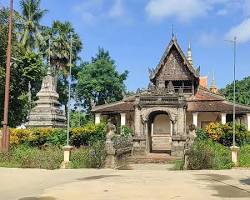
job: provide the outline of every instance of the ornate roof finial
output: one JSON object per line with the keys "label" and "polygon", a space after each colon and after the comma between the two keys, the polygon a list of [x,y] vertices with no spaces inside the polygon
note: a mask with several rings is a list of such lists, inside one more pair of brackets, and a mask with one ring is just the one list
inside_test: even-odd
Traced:
{"label": "ornate roof finial", "polygon": [[215,74],[213,70],[213,75],[210,88],[210,91],[214,93],[218,93],[218,89],[216,85],[215,76]]}
{"label": "ornate roof finial", "polygon": [[192,54],[191,43],[189,39],[188,49],[187,54],[187,60],[189,61],[190,65],[193,65]]}
{"label": "ornate roof finial", "polygon": [[176,37],[174,33],[174,25],[172,23],[172,40],[176,40]]}

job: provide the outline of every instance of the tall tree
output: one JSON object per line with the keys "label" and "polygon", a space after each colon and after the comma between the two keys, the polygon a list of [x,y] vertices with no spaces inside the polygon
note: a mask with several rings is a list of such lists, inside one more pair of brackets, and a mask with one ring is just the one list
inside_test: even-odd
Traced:
{"label": "tall tree", "polygon": [[[26,52],[24,48],[20,44],[18,41],[16,31],[17,33],[17,26],[19,18],[17,13],[15,13],[14,18],[12,40],[12,62],[11,69],[10,92],[9,120],[9,126],[14,127],[25,121],[28,111],[29,107],[28,96],[28,83],[31,82],[33,86],[34,93],[36,93],[40,86],[41,79],[43,76],[43,68],[42,57],[38,54],[30,52]],[[3,114],[3,107],[2,107],[4,99],[5,70],[7,39],[7,35],[8,20],[9,10],[4,8],[0,10],[0,48],[0,112],[0,121],[2,120]]]}
{"label": "tall tree", "polygon": [[114,60],[112,60],[108,52],[101,48],[100,47],[96,57],[93,57],[91,63],[84,63],[81,70],[78,75],[77,90],[78,97],[80,98],[88,112],[91,110],[93,105],[99,105],[120,100],[122,99],[125,91],[125,86],[124,82],[126,79],[128,74],[128,70],[121,74],[116,70],[116,66]]}
{"label": "tall tree", "polygon": [[[67,78],[69,70],[70,55],[70,51],[72,51],[72,75],[74,82],[79,68],[75,67],[76,63],[79,58],[78,55],[82,48],[82,43],[79,36],[75,31],[71,23],[69,22],[65,22],[63,23],[59,21],[54,21],[51,28],[46,28],[43,32],[42,39],[40,42],[40,50],[43,54],[44,58],[50,58],[50,62],[57,80],[57,90],[59,94],[59,100],[65,107],[67,112],[68,92],[68,82]],[[72,43],[72,50],[71,47],[71,41]]]}
{"label": "tall tree", "polygon": [[21,34],[21,43],[24,47],[25,49],[30,51],[33,50],[38,42],[38,38],[42,37],[41,36],[41,32],[40,31],[42,28],[40,24],[40,21],[47,11],[48,10],[42,9],[40,8],[41,0],[22,0],[20,1],[21,13],[21,20],[19,26]]}
{"label": "tall tree", "polygon": [[[239,103],[243,104],[250,105],[250,75],[242,80],[238,81],[236,81],[236,101]],[[221,92],[227,99],[232,101],[234,94],[233,96],[234,87],[233,83],[226,85],[226,88],[222,89]]]}

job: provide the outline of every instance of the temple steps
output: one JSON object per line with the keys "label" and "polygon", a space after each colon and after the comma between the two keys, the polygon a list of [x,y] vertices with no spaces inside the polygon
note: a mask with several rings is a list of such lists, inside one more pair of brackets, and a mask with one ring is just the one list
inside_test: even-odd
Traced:
{"label": "temple steps", "polygon": [[138,164],[155,163],[172,163],[179,158],[174,157],[166,153],[148,153],[150,154],[142,155],[133,155],[128,158],[127,162],[130,164]]}

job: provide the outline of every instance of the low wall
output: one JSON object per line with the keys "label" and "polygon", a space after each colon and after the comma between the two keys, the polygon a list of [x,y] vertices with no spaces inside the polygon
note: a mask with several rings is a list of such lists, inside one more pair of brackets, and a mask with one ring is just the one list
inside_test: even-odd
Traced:
{"label": "low wall", "polygon": [[184,147],[186,140],[186,136],[173,136],[172,139],[171,154],[171,156],[178,157],[183,157],[184,153]]}
{"label": "low wall", "polygon": [[112,140],[107,140],[106,143],[106,149],[107,155],[105,163],[105,168],[118,169],[126,166],[127,164],[127,158],[131,155],[132,149],[132,139],[119,136],[115,136]]}

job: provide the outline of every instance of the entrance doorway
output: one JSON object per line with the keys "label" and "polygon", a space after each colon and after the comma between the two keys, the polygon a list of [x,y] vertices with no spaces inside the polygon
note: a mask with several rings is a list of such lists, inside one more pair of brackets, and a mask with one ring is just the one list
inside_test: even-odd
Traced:
{"label": "entrance doorway", "polygon": [[168,113],[164,112],[155,112],[150,114],[148,123],[149,133],[149,138],[150,152],[170,152],[171,150],[171,146],[172,138],[171,140],[172,130],[172,121],[171,121],[169,116]]}

